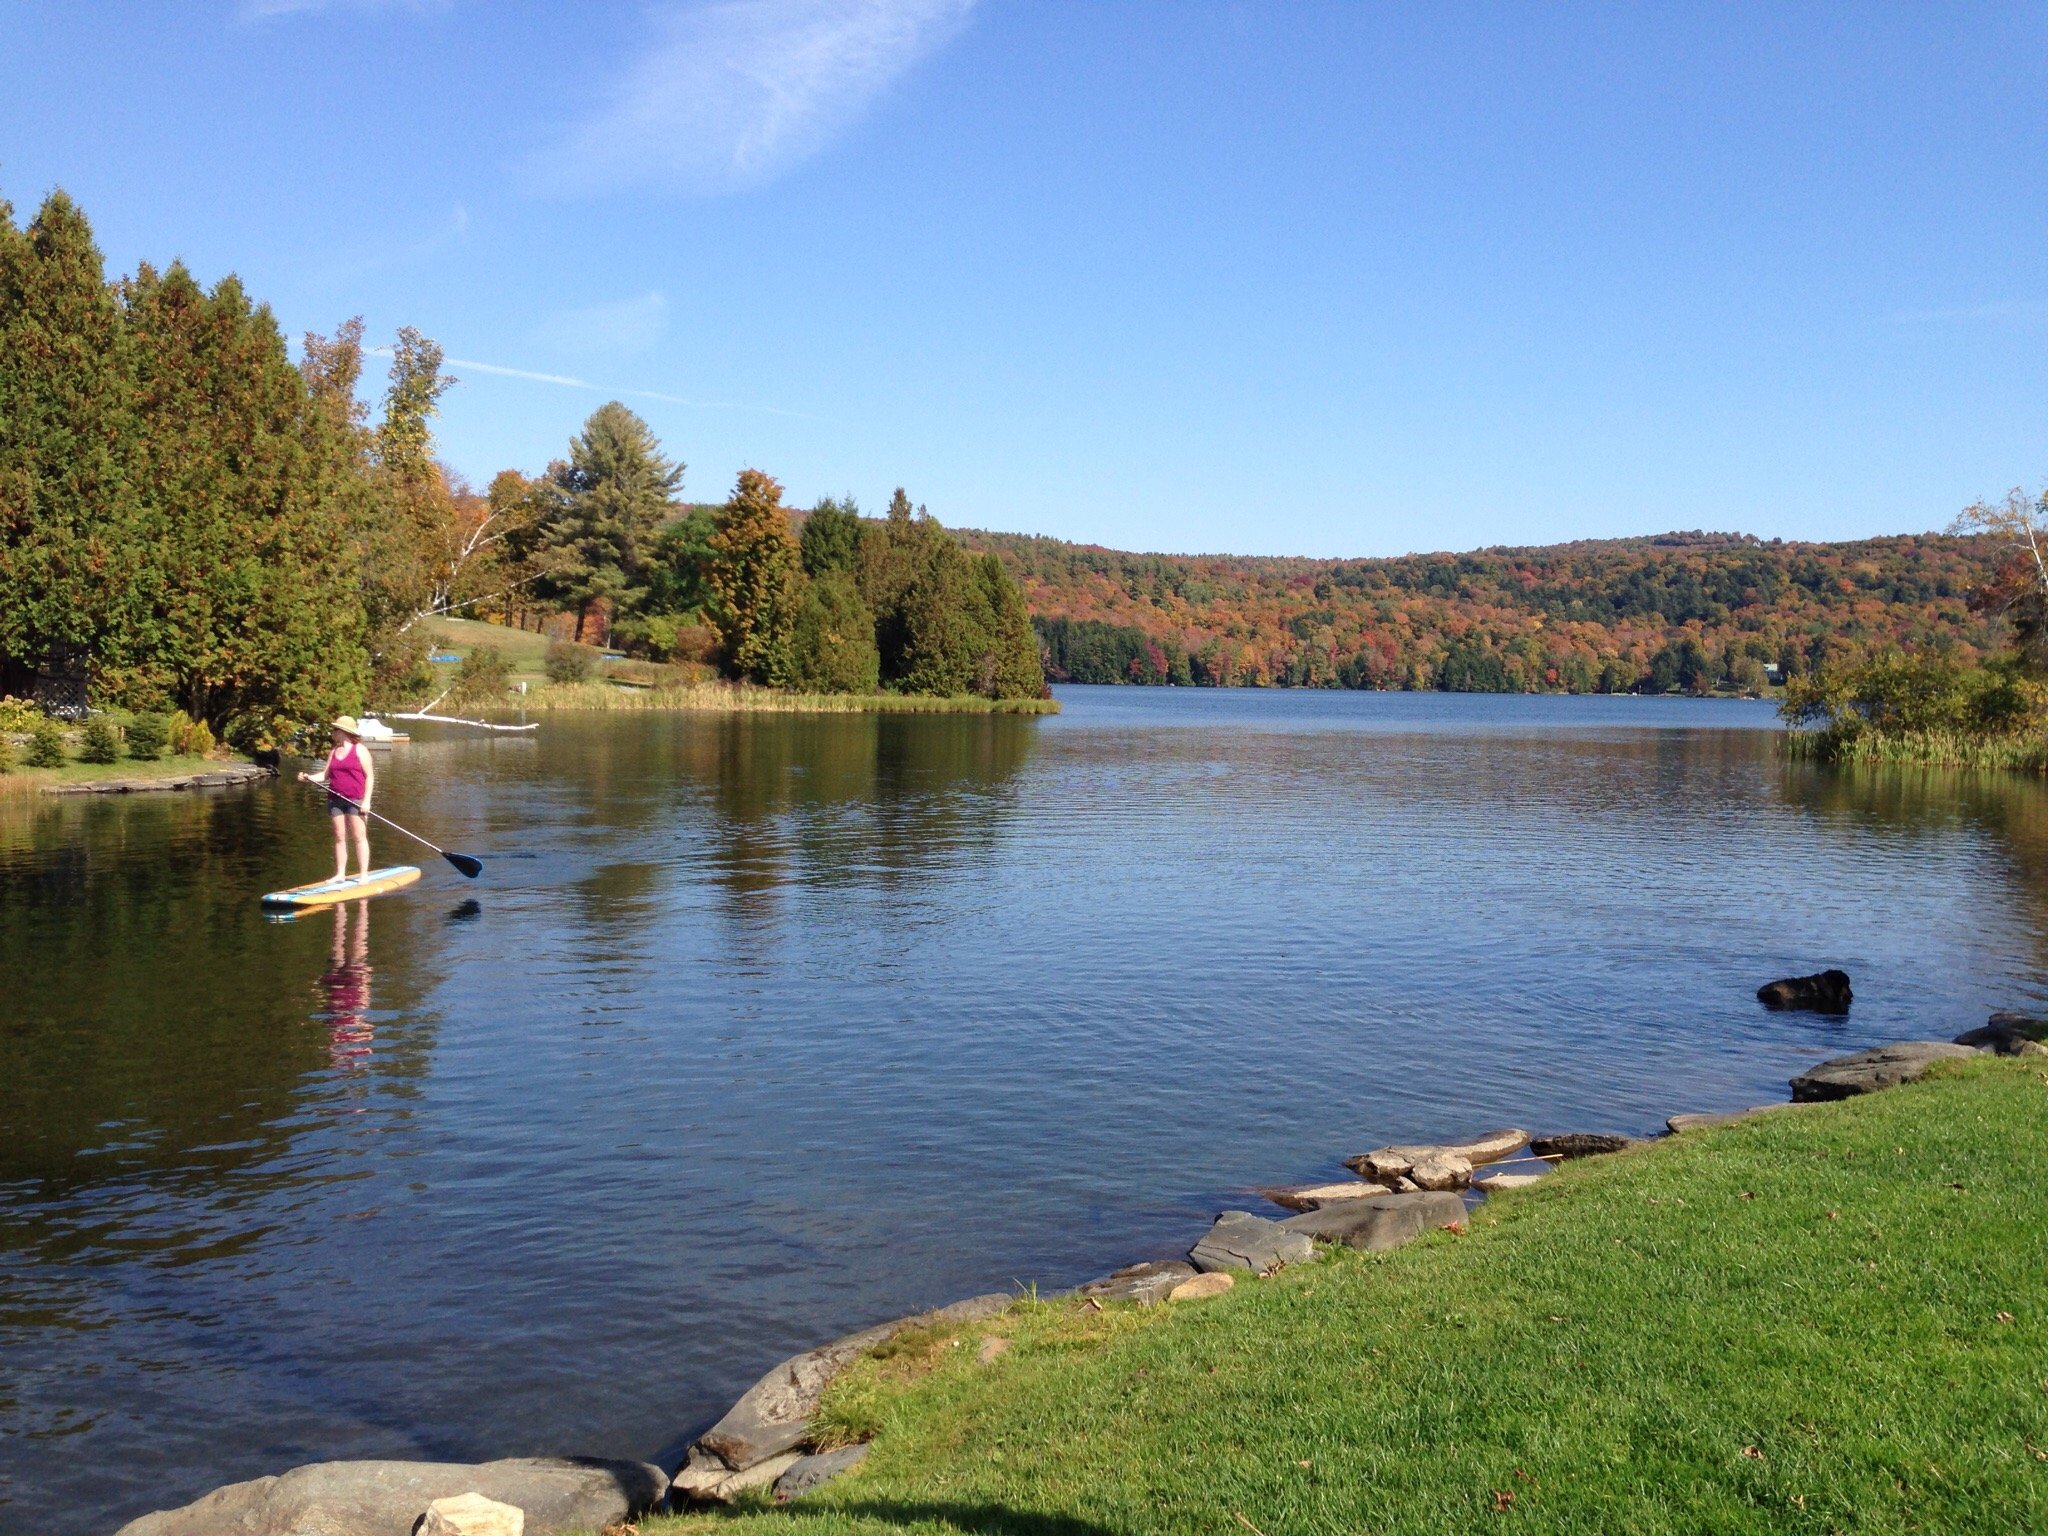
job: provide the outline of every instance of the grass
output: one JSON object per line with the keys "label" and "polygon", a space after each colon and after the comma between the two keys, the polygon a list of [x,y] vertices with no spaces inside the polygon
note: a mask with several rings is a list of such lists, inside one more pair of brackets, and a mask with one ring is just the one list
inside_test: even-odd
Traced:
{"label": "grass", "polygon": [[545,655],[549,641],[545,635],[508,626],[473,620],[445,617],[421,620],[421,627],[437,649],[464,655],[479,646],[488,645],[496,648],[505,659],[515,675],[544,676]]}
{"label": "grass", "polygon": [[1936,766],[2004,770],[2037,773],[2048,771],[2048,739],[2036,734],[1978,735],[1947,729],[1887,732],[1866,729],[1849,736],[1826,730],[1790,731],[1783,736],[1784,752],[1795,760]]}
{"label": "grass", "polygon": [[140,761],[124,757],[111,764],[93,764],[71,761],[59,768],[32,768],[24,765],[25,747],[15,747],[16,766],[0,775],[0,795],[38,792],[46,786],[65,783],[101,782],[111,780],[148,780],[171,779],[202,772],[223,770],[248,760],[241,757],[222,758],[193,755],[167,756],[156,760]]}
{"label": "grass", "polygon": [[[645,1521],[642,1536],[812,1536],[912,1530],[1029,1536],[1505,1532],[2002,1532],[2048,1528],[2048,1072],[1987,1058],[1910,1088],[1668,1140],[1618,1157],[1590,1160],[1479,1207],[1465,1236],[1441,1233],[1379,1258],[1343,1251],[1210,1301],[1144,1310],[1033,1303],[952,1336],[928,1332],[841,1378],[818,1426],[831,1439],[874,1437],[866,1465],[797,1507]],[[979,1364],[974,1339],[994,1332],[1013,1342],[992,1364]]]}

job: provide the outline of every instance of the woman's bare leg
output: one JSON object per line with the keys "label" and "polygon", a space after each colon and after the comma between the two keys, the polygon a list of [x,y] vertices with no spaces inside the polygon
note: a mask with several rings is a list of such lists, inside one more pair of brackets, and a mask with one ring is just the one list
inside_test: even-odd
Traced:
{"label": "woman's bare leg", "polygon": [[367,876],[370,871],[370,855],[367,817],[352,814],[346,819],[351,823],[359,868],[359,874]]}
{"label": "woman's bare leg", "polygon": [[347,869],[347,816],[331,815],[330,820],[333,826],[336,866],[335,879],[339,880],[345,878]]}

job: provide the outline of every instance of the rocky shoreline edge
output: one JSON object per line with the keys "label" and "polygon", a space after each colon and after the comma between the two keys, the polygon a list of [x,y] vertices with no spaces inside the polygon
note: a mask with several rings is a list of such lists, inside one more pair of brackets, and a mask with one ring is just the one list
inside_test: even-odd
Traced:
{"label": "rocky shoreline edge", "polygon": [[[316,1528],[325,1536],[552,1536],[609,1530],[650,1512],[724,1504],[757,1489],[783,1503],[802,1498],[860,1463],[868,1446],[821,1444],[810,1428],[828,1387],[847,1367],[907,1332],[995,1320],[1023,1298],[1002,1291],[875,1325],[783,1361],[758,1380],[670,1469],[642,1461],[593,1458],[518,1458],[474,1464],[389,1461],[330,1461],[220,1488],[190,1504],[130,1521],[117,1536],[287,1536]],[[1654,1140],[1596,1132],[1537,1136],[1509,1128],[1456,1142],[1389,1146],[1343,1159],[1352,1178],[1258,1191],[1290,1216],[1271,1218],[1240,1210],[1223,1211],[1182,1259],[1140,1261],[1052,1298],[1076,1306],[1187,1304],[1232,1290],[1237,1274],[1268,1274],[1312,1259],[1318,1242],[1386,1252],[1438,1227],[1461,1230],[1472,1200],[1532,1183],[1562,1160],[1619,1154]],[[1677,1135],[1910,1083],[1943,1059],[2048,1054],[2048,1020],[2003,1011],[1951,1041],[1899,1041],[1823,1061],[1790,1080],[1790,1100],[1727,1113],[1674,1113],[1665,1134]],[[999,1356],[1008,1341],[989,1334],[980,1343],[981,1359]]]}
{"label": "rocky shoreline edge", "polygon": [[276,768],[255,762],[224,765],[191,773],[151,777],[115,778],[46,784],[40,787],[41,793],[55,795],[122,794],[238,786],[277,776]]}

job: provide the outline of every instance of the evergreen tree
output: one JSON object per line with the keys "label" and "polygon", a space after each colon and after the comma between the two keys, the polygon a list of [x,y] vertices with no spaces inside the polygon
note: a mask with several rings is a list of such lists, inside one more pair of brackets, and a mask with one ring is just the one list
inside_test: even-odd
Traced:
{"label": "evergreen tree", "polygon": [[548,477],[553,498],[544,523],[544,572],[539,584],[542,593],[578,609],[578,639],[582,634],[584,611],[604,599],[614,612],[633,609],[645,599],[651,577],[650,564],[658,534],[675,514],[675,494],[683,483],[684,465],[666,458],[654,433],[640,417],[615,400],[597,409],[571,444],[568,460],[551,466]]}
{"label": "evergreen tree", "polygon": [[909,671],[910,636],[906,603],[912,588],[931,559],[932,546],[946,538],[936,522],[921,510],[915,517],[905,490],[896,488],[884,520],[864,526],[858,545],[858,576],[861,595],[874,617],[881,676],[888,684],[903,685]]}
{"label": "evergreen tree", "polygon": [[[1021,590],[996,555],[987,552],[980,557],[983,590],[990,613],[991,656],[988,668],[988,685],[978,690],[995,699],[1039,698],[1046,690],[1039,643]],[[1185,646],[1176,644],[1177,680],[1193,683]]]}
{"label": "evergreen tree", "polygon": [[26,691],[25,681],[56,643],[85,646],[99,668],[120,671],[147,651],[147,605],[134,549],[131,462],[138,433],[127,339],[89,225],[69,196],[53,191],[25,231],[12,225],[12,207],[0,201],[0,690]]}
{"label": "evergreen tree", "polygon": [[874,640],[873,620],[848,569],[828,568],[809,582],[796,616],[792,638],[792,686],[799,691],[825,693],[873,693],[879,684],[879,659]]}
{"label": "evergreen tree", "polygon": [[902,608],[905,637],[902,684],[905,692],[952,697],[981,691],[985,660],[993,650],[986,596],[977,565],[947,538],[929,544],[925,560],[905,595]]}
{"label": "evergreen tree", "polygon": [[863,524],[855,500],[850,495],[842,500],[821,499],[805,520],[800,539],[802,561],[806,574],[815,579],[832,570],[852,574],[858,567]]}
{"label": "evergreen tree", "polygon": [[160,275],[147,265],[120,288],[145,432],[135,455],[142,505],[138,528],[152,603],[150,651],[132,667],[125,699],[131,704],[172,702],[242,746],[279,745],[304,724],[360,704],[365,680],[364,615],[337,490],[353,467],[348,444],[330,439],[331,417],[315,400],[267,309],[254,307],[233,276],[206,293],[179,264]]}
{"label": "evergreen tree", "polygon": [[788,686],[795,670],[791,646],[796,616],[803,594],[799,549],[781,500],[782,487],[758,469],[741,470],[732,498],[715,514],[706,579],[714,601],[712,618],[722,638],[729,673],[770,687]]}

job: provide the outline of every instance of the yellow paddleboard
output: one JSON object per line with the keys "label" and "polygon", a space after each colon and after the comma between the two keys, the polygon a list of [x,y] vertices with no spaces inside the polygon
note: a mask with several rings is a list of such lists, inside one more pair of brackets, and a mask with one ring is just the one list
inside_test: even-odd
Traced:
{"label": "yellow paddleboard", "polygon": [[380,895],[409,886],[421,877],[421,869],[411,866],[395,866],[372,870],[368,874],[324,881],[269,893],[261,897],[264,907],[298,909],[322,906]]}

